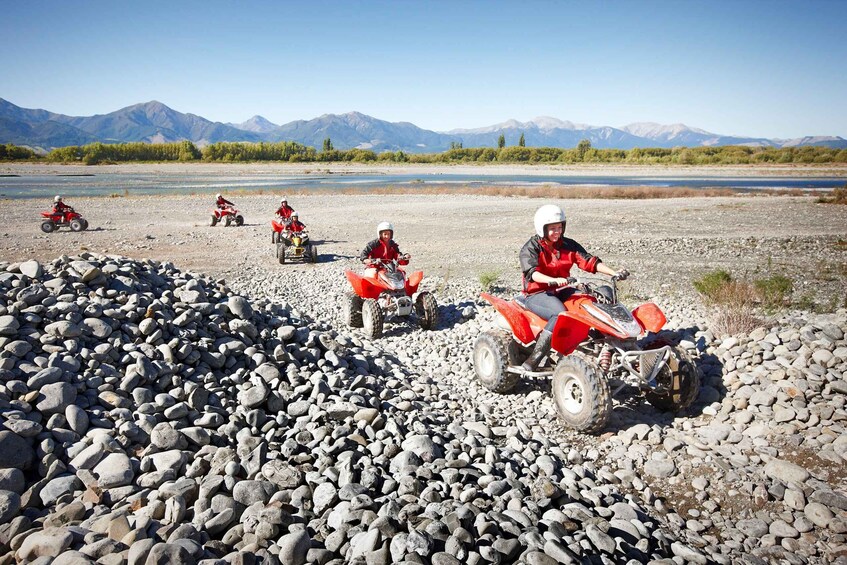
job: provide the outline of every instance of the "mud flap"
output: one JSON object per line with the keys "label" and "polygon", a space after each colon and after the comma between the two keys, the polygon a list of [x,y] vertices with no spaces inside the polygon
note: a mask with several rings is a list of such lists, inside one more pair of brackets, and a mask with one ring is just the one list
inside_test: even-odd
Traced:
{"label": "mud flap", "polygon": [[565,356],[571,353],[587,338],[590,326],[568,312],[563,312],[559,314],[553,331],[552,348],[561,354]]}

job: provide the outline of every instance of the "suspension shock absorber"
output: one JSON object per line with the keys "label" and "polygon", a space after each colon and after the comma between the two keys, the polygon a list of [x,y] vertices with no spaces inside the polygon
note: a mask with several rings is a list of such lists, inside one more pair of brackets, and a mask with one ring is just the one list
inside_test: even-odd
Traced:
{"label": "suspension shock absorber", "polygon": [[612,360],[612,350],[606,345],[604,345],[599,355],[598,360],[598,364],[601,369],[605,372],[609,370]]}

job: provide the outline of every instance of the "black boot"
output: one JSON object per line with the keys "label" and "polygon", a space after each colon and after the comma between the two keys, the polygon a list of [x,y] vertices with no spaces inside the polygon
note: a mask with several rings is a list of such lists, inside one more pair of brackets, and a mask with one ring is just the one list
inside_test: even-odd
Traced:
{"label": "black boot", "polygon": [[552,338],[552,332],[544,328],[538,335],[534,349],[527,360],[522,365],[522,369],[527,372],[533,371],[542,359],[550,350]]}

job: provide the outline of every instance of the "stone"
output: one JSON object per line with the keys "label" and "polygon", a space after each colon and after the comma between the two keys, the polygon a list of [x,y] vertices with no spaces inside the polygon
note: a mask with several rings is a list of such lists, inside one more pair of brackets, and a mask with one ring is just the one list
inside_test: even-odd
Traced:
{"label": "stone", "polygon": [[14,468],[24,470],[29,469],[34,459],[35,455],[34,451],[26,441],[13,432],[4,430],[0,432],[0,468]]}
{"label": "stone", "polygon": [[6,524],[8,522],[17,514],[21,506],[21,500],[19,495],[14,492],[6,490],[0,490],[0,525]]}
{"label": "stone", "polygon": [[127,485],[131,483],[134,477],[134,473],[130,459],[123,453],[120,452],[107,454],[94,468],[93,471],[98,480],[99,487],[107,489]]}
{"label": "stone", "polygon": [[16,336],[20,325],[16,317],[9,315],[2,315],[0,318],[0,336]]}
{"label": "stone", "polygon": [[24,492],[25,486],[25,481],[24,474],[20,469],[14,468],[0,468],[0,490],[10,491],[20,495]]}
{"label": "stone", "polygon": [[773,479],[777,479],[785,483],[803,483],[812,475],[806,469],[788,461],[776,459],[771,459],[765,466],[764,471],[765,475]]}
{"label": "stone", "polygon": [[43,269],[41,265],[38,261],[34,260],[29,260],[21,263],[18,267],[21,273],[33,279],[37,279],[41,277],[43,273]]}
{"label": "stone", "polygon": [[804,514],[806,518],[814,524],[821,528],[826,528],[830,523],[834,517],[833,512],[826,506],[822,504],[814,502],[808,503],[804,509]]}
{"label": "stone", "polygon": [[311,545],[311,540],[305,531],[302,530],[284,535],[278,540],[276,544],[279,549],[278,557],[281,563],[293,565],[302,565],[306,563],[306,557]]}
{"label": "stone", "polygon": [[665,478],[673,476],[678,472],[674,461],[670,459],[665,460],[653,460],[647,461],[644,465],[644,471],[650,475],[659,478]]}
{"label": "stone", "polygon": [[76,400],[77,392],[75,387],[69,383],[63,382],[57,382],[41,387],[39,399],[35,407],[40,411],[47,414],[64,413],[67,407]]}
{"label": "stone", "polygon": [[17,551],[15,556],[20,560],[33,560],[39,557],[57,557],[71,545],[73,538],[71,532],[63,528],[45,528],[26,537]]}
{"label": "stone", "polygon": [[241,319],[248,320],[252,317],[253,313],[252,308],[247,300],[240,296],[231,296],[228,300],[227,306],[231,313]]}

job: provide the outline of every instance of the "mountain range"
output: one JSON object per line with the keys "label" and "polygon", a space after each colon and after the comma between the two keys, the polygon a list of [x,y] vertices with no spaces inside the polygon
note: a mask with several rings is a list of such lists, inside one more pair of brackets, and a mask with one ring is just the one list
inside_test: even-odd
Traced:
{"label": "mountain range", "polygon": [[504,135],[507,145],[516,145],[523,134],[527,146],[573,148],[583,139],[588,139],[593,147],[625,149],[655,147],[743,145],[776,147],[815,146],[847,148],[847,140],[834,136],[810,136],[793,139],[774,139],[721,135],[681,124],[663,125],[649,122],[635,123],[619,127],[580,124],[549,117],[540,117],[527,122],[512,120],[486,127],[439,132],[422,129],[409,122],[389,122],[356,112],[323,115],[316,118],[277,125],[258,115],[240,124],[213,122],[197,115],[179,112],[157,101],[133,105],[107,114],[84,117],[74,117],[39,109],[25,109],[0,98],[0,143],[11,143],[44,152],[57,147],[90,143],[143,142],[156,143],[189,140],[201,147],[214,142],[261,142],[294,141],[321,149],[324,138],[330,138],[335,149],[361,148],[376,151],[441,152],[460,142],[465,147],[496,147],[499,136]]}

